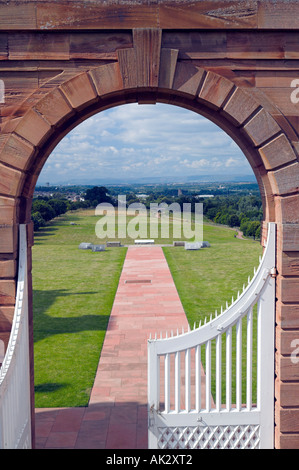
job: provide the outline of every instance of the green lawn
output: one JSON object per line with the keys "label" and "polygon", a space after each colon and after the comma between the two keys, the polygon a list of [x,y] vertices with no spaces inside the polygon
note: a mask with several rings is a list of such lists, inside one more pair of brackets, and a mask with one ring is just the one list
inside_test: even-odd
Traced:
{"label": "green lawn", "polygon": [[186,250],[182,247],[164,247],[163,250],[173,277],[188,319],[190,326],[193,327],[194,322],[203,321],[206,315],[214,314],[216,309],[220,313],[221,304],[225,309],[225,301],[231,302],[232,296],[236,297],[238,290],[242,291],[243,283],[247,284],[249,274],[252,278],[254,268],[259,265],[259,257],[262,253],[262,248],[259,242],[251,239],[243,240],[234,237],[235,231],[222,226],[204,224],[203,233],[204,240],[209,242],[212,246],[199,250]]}
{"label": "green lawn", "polygon": [[[127,248],[109,248],[105,251],[94,253],[90,250],[78,250],[79,242],[88,242],[99,243],[94,234],[94,224],[87,211],[74,214],[68,214],[55,220],[47,227],[35,234],[35,244],[33,248],[33,301],[34,309],[35,393],[36,407],[86,406],[93,383],[101,349],[119,278]],[[72,220],[80,225],[69,225]]]}
{"label": "green lawn", "polygon": [[[127,248],[108,248],[103,252],[94,253],[90,250],[78,250],[80,242],[105,243],[105,239],[99,240],[95,233],[95,224],[101,218],[92,211],[77,211],[58,218],[35,234],[35,244],[33,248],[33,289],[34,319],[36,407],[87,406],[107,325]],[[234,238],[234,231],[224,227],[204,224],[204,240],[211,242],[211,247],[196,251],[188,251],[180,247],[164,247],[164,252],[172,273],[188,319],[191,326],[196,322],[218,309],[234,296],[253,271],[253,267],[258,265],[258,258],[262,251],[258,242]],[[171,232],[169,238],[157,237],[156,244],[172,243]],[[135,241],[127,236],[121,243],[130,245]],[[127,222],[133,221],[132,216]]]}
{"label": "green lawn", "polygon": [[156,244],[173,244],[173,240],[193,240],[195,233],[194,217],[189,225],[189,221],[183,213],[165,213],[160,217],[153,211],[151,214],[137,213],[135,215],[131,214],[124,216],[124,212],[112,211],[111,213],[100,215],[93,215],[92,220],[100,234],[100,239],[105,242],[107,239],[112,240],[112,239],[119,240],[125,245],[134,244],[134,240],[138,238],[143,239],[154,239]]}
{"label": "green lawn", "polygon": [[[203,323],[205,318],[210,319],[210,314],[215,314],[215,310],[220,314],[221,306],[226,309],[226,300],[230,304],[233,296],[235,300],[239,291],[242,292],[243,284],[247,285],[249,275],[253,277],[253,269],[259,265],[259,257],[262,253],[262,248],[259,242],[251,239],[243,240],[234,237],[234,231],[226,227],[204,224],[204,240],[210,241],[211,247],[195,251],[189,251],[179,247],[164,247],[163,249],[187,317],[191,328],[200,321]],[[245,373],[246,318],[243,322],[243,379],[242,392],[243,404],[245,401]],[[254,354],[253,367],[253,400],[256,400],[256,354]],[[223,385],[225,377],[225,340],[222,344],[222,367]],[[256,316],[254,317],[253,350],[256,350]],[[212,340],[212,360],[215,368],[215,340]],[[235,351],[233,347],[233,364],[232,368],[233,380],[235,375]],[[215,378],[212,374],[212,393],[215,394]],[[233,386],[232,400],[235,401],[235,390]],[[235,338],[235,328],[233,328],[233,345]],[[224,386],[222,396],[225,399]],[[205,365],[204,353],[202,359]]]}

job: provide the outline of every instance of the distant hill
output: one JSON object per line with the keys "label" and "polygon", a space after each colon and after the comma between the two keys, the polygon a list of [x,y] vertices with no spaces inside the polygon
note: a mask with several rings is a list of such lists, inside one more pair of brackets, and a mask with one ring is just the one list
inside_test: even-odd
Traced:
{"label": "distant hill", "polygon": [[[191,175],[189,176],[176,176],[146,177],[122,179],[111,178],[99,179],[74,179],[74,180],[51,182],[51,185],[85,185],[92,186],[111,185],[134,184],[146,184],[181,183],[204,182],[234,182],[232,183],[241,182],[256,182],[256,179],[254,175]],[[39,187],[47,183],[42,182],[38,182]]]}

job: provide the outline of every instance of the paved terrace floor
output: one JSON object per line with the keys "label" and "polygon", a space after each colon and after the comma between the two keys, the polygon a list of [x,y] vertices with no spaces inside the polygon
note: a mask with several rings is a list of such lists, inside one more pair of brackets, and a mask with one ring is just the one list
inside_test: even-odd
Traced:
{"label": "paved terrace floor", "polygon": [[53,449],[57,448],[74,449],[147,449],[147,340],[150,334],[164,332],[184,327],[185,331],[188,325],[186,317],[165,258],[161,247],[153,246],[132,246],[128,249],[112,310],[88,407],[56,409],[36,409],[36,448]]}

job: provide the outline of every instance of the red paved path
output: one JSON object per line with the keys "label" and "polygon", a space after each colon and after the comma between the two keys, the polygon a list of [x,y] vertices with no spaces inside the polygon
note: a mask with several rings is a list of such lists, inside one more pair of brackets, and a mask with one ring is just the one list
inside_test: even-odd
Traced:
{"label": "red paved path", "polygon": [[97,372],[88,407],[64,409],[36,409],[36,448],[99,449],[147,449],[147,340],[150,334],[164,332],[188,326],[187,320],[161,247],[150,246],[146,247],[130,246],[128,250],[112,310]]}

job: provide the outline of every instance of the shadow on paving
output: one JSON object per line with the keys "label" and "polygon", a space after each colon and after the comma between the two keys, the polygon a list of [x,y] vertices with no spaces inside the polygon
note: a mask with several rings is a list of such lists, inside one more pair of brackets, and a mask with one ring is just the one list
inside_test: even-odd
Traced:
{"label": "shadow on paving", "polygon": [[135,402],[120,402],[115,404],[103,403],[92,404],[87,407],[69,408],[46,408],[36,409],[35,418],[35,449],[147,449],[147,405]]}

